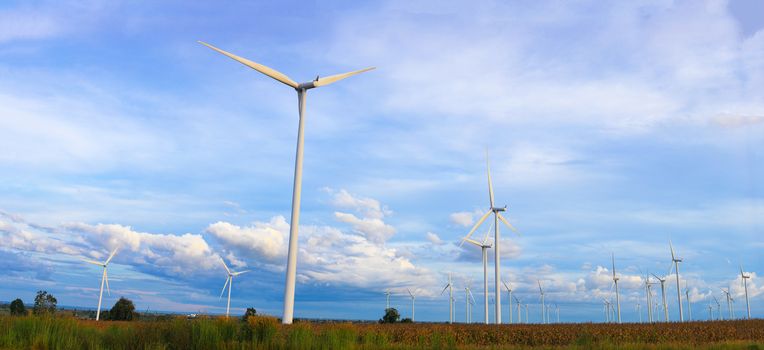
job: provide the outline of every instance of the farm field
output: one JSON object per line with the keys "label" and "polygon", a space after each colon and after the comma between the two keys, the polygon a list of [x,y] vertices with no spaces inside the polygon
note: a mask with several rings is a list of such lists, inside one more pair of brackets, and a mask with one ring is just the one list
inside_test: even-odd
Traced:
{"label": "farm field", "polygon": [[207,318],[188,320],[184,318],[156,321],[110,322],[97,322],[65,317],[16,317],[0,316],[0,349],[612,349],[764,349],[764,320],[673,323],[669,324],[588,324],[526,325],[505,325],[498,327],[490,325],[398,324],[315,323],[303,322],[284,327],[273,317],[250,317],[246,322],[239,319]]}

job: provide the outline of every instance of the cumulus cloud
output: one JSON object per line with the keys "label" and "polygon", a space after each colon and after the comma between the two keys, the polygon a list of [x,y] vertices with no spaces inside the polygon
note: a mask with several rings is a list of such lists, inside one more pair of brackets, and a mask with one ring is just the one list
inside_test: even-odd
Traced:
{"label": "cumulus cloud", "polygon": [[249,252],[249,256],[263,259],[269,261],[275,261],[286,256],[286,246],[288,239],[290,225],[288,224],[283,216],[277,216],[272,218],[269,222],[255,222],[252,226],[242,227],[225,222],[219,222],[209,225],[206,232],[216,238],[221,244],[230,249],[234,249],[240,252]]}
{"label": "cumulus cloud", "polygon": [[469,212],[463,211],[465,212],[458,212],[450,214],[449,217],[450,221],[454,224],[465,227],[468,227],[472,225],[474,221],[473,216],[474,218],[474,212]]}
{"label": "cumulus cloud", "polygon": [[387,208],[382,206],[379,201],[371,198],[366,198],[352,195],[346,189],[334,190],[327,187],[326,191],[333,195],[331,201],[334,206],[345,209],[352,209],[363,214],[364,217],[375,219],[381,219],[393,213]]}
{"label": "cumulus cloud", "polygon": [[431,243],[435,245],[442,245],[446,243],[435,233],[431,232],[427,232],[426,235],[426,239]]}
{"label": "cumulus cloud", "polygon": [[334,215],[337,221],[351,225],[352,229],[357,233],[363,236],[373,243],[383,244],[396,233],[396,229],[390,225],[387,224],[382,220],[393,212],[384,207],[376,199],[355,196],[343,189],[337,191],[327,188],[326,191],[332,195],[331,203],[337,207],[354,210],[360,217],[352,213],[340,212],[335,212]]}

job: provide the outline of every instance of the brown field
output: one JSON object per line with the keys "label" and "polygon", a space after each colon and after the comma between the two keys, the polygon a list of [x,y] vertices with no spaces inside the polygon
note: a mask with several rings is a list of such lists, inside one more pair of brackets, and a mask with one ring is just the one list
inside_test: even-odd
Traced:
{"label": "brown field", "polygon": [[161,321],[105,322],[86,321],[63,317],[14,317],[0,316],[0,349],[530,349],[764,349],[764,320],[641,324],[596,324],[508,325],[384,324],[316,323],[303,322],[288,326],[281,325],[275,318],[252,317],[246,322],[236,319],[209,318],[189,320],[182,318]]}

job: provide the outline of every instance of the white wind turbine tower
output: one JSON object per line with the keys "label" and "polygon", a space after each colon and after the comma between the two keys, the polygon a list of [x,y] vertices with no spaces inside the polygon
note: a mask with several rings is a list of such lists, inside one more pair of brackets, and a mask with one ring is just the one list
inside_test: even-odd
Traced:
{"label": "white wind turbine tower", "polygon": [[412,305],[412,322],[415,322],[415,296],[407,287],[407,291],[410,296]]}
{"label": "white wind turbine tower", "polygon": [[665,286],[666,279],[665,278],[661,278],[654,274],[653,274],[659,281],[661,285],[662,299],[665,321],[668,322],[669,320],[667,305],[666,303]]}
{"label": "white wind turbine tower", "polygon": [[720,308],[720,304],[718,300],[714,295],[713,298],[717,306],[717,312],[719,320],[723,320],[723,317]]}
{"label": "white wind turbine tower", "polygon": [[449,323],[453,323],[453,300],[454,302],[453,295],[453,286],[450,272],[448,277],[448,282],[446,286],[444,288],[441,293],[441,296],[448,288],[449,292]]}
{"label": "white wind turbine tower", "polygon": [[559,305],[555,304],[555,305],[557,320],[558,325],[560,322],[560,316],[559,309]]}
{"label": "white wind turbine tower", "polygon": [[684,322],[683,314],[681,298],[681,292],[679,275],[678,266],[682,259],[676,256],[671,241],[670,242],[670,247],[672,259],[675,268],[676,278],[677,292],[678,304],[679,310],[680,322]]}
{"label": "white wind turbine tower", "polygon": [[748,295],[747,284],[747,279],[751,279],[750,275],[745,275],[741,264],[740,267],[741,278],[743,282],[744,286],[746,302],[747,312],[747,318],[749,319],[751,318],[750,311],[750,307]]}
{"label": "white wind turbine tower", "polygon": [[[515,296],[514,298],[516,302],[517,308],[517,322],[518,324],[522,323],[521,312],[521,303],[519,299]],[[511,300],[509,300],[510,302],[511,304]]]}
{"label": "white wind turbine tower", "polygon": [[686,281],[685,286],[685,295],[687,303],[688,317],[688,321],[692,321],[692,310],[691,303],[689,295],[689,283],[690,282]]}
{"label": "white wind turbine tower", "polygon": [[728,319],[733,320],[732,303],[733,299],[729,291],[729,287],[728,289],[721,288],[722,291],[725,295],[728,308]]}
{"label": "white wind turbine tower", "polygon": [[390,308],[389,298],[390,300],[391,291],[389,289],[384,292],[384,293],[386,297],[386,307],[385,311],[386,310]]}
{"label": "white wind turbine tower", "polygon": [[646,303],[647,310],[648,322],[651,323],[653,322],[652,297],[652,283],[650,282],[650,278],[649,271],[646,275],[645,282]]}
{"label": "white wind turbine tower", "polygon": [[229,317],[230,310],[231,292],[232,287],[233,277],[243,274],[250,271],[246,270],[237,272],[232,272],[227,266],[221,257],[221,261],[226,271],[227,275],[226,281],[222,290],[219,298],[221,298],[227,287],[228,289],[228,293],[226,311],[226,317]]}
{"label": "white wind turbine tower", "polygon": [[302,83],[297,83],[285,75],[273,69],[222,50],[203,42],[198,42],[286,85],[295,89],[298,96],[299,119],[297,147],[296,154],[291,217],[285,292],[284,297],[284,309],[282,323],[291,324],[293,319],[297,256],[298,232],[301,196],[302,172],[304,140],[304,131],[306,95],[308,90],[330,84],[349,77],[358,74],[374,69],[374,67],[321,78],[317,76],[315,80]]}
{"label": "white wind turbine tower", "polygon": [[544,297],[544,293],[542,287],[540,283],[540,280],[537,280],[539,288],[540,294],[540,298],[542,305],[542,323],[547,323],[546,320],[545,304]]}
{"label": "white wind turbine tower", "polygon": [[639,317],[639,323],[643,323],[642,315],[641,311],[641,304],[638,302],[637,301],[636,307]]}
{"label": "white wind turbine tower", "polygon": [[613,279],[615,287],[616,300],[617,312],[617,322],[621,324],[621,317],[620,298],[619,293],[618,282],[619,278],[616,275],[616,273],[614,261],[614,253],[611,253],[612,261],[612,269]]}
{"label": "white wind turbine tower", "polygon": [[111,253],[105,262],[99,262],[83,258],[82,260],[91,264],[97,265],[103,267],[102,279],[100,285],[99,298],[96,316],[96,321],[100,320],[100,313],[102,302],[102,297],[104,285],[105,284],[107,288],[107,292],[110,297],[110,289],[108,281],[107,267],[110,261],[112,260],[116,253],[118,248],[115,248]]}
{"label": "white wind turbine tower", "polygon": [[509,320],[509,324],[513,324],[512,305],[512,288],[504,282],[502,280],[503,286],[507,289],[508,293],[508,308]]}
{"label": "white wind turbine tower", "polygon": [[709,320],[713,320],[713,308],[711,303],[709,302],[708,308],[709,312]]}
{"label": "white wind turbine tower", "polygon": [[506,211],[507,207],[497,207],[495,206],[493,189],[487,152],[486,153],[488,188],[490,204],[490,208],[477,222],[470,231],[466,237],[469,238],[470,236],[488,217],[492,212],[494,215],[494,240],[495,270],[495,324],[501,324],[501,294],[500,289],[501,285],[500,270],[500,242],[499,221],[503,222],[508,228],[517,233],[517,230],[499,213]]}
{"label": "white wind turbine tower", "polygon": [[610,323],[611,322],[610,317],[611,313],[610,312],[611,302],[608,300],[603,298],[604,308],[606,319],[606,323]]}
{"label": "white wind turbine tower", "polygon": [[471,323],[472,316],[472,306],[474,303],[474,298],[471,292],[469,285],[465,287],[465,309],[466,307],[465,314],[465,318],[467,323]]}
{"label": "white wind turbine tower", "polygon": [[[479,225],[478,224],[464,237],[459,247],[465,243],[463,242],[468,242],[476,246],[481,248],[483,268],[483,275],[484,279],[483,283],[484,289],[484,323],[488,324],[489,320],[488,295],[487,265],[487,249],[491,248],[492,244],[487,242],[489,237],[487,233],[482,243],[476,241],[470,238]],[[494,225],[492,223],[491,227]]]}

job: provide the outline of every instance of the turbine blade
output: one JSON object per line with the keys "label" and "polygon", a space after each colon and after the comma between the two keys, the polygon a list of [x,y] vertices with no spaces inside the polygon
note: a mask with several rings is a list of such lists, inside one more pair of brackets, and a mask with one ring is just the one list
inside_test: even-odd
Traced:
{"label": "turbine blade", "polygon": [[614,253],[611,253],[612,261],[612,271],[613,277],[615,280],[616,276],[614,260]]}
{"label": "turbine blade", "polygon": [[490,164],[488,155],[488,151],[486,148],[486,159],[487,169],[488,189],[489,191],[490,205],[492,209],[494,206],[494,194],[492,185],[492,181],[490,173]]}
{"label": "turbine blade", "polygon": [[510,289],[504,280],[503,282],[502,280],[502,283],[508,291],[509,289],[510,291]]}
{"label": "turbine blade", "polygon": [[412,292],[411,292],[409,288],[407,288],[407,291],[409,295],[413,298],[414,298],[414,296]]}
{"label": "turbine blade", "polygon": [[83,258],[81,258],[82,261],[96,265],[101,266],[105,265],[103,263],[92,260],[87,259]]}
{"label": "turbine blade", "polygon": [[241,271],[232,273],[233,276],[237,276],[245,273],[250,272],[250,270],[243,270],[245,271]]}
{"label": "turbine blade", "polygon": [[198,41],[199,43],[204,45],[245,65],[251,68],[276,80],[294,88],[297,88],[299,84],[292,80],[284,74],[266,66],[260,64],[225,51],[204,42]]}
{"label": "turbine blade", "polygon": [[104,266],[105,274],[104,272],[105,283],[107,288],[107,292],[110,297],[110,290],[108,277],[108,273],[106,268]]}
{"label": "turbine blade", "polygon": [[479,247],[482,247],[482,245],[481,243],[469,238],[465,238],[461,241],[470,243]]}
{"label": "turbine blade", "polygon": [[670,247],[672,259],[672,261],[676,260],[675,258],[675,254],[673,248],[673,246],[671,240],[668,242],[670,243]]}
{"label": "turbine blade", "polygon": [[107,260],[105,261],[104,265],[108,265],[109,263],[113,258],[117,252],[118,248],[115,248],[109,256]]}
{"label": "turbine blade", "polygon": [[219,301],[222,297],[225,290],[228,285],[230,278],[230,276],[228,276],[221,291],[221,293],[219,299]]}
{"label": "turbine blade", "polygon": [[517,234],[520,235],[520,232],[504,218],[501,214],[497,212],[498,218],[509,228]]}
{"label": "turbine blade", "polygon": [[225,263],[222,257],[219,259],[221,259],[221,263],[222,263],[225,269],[230,276],[231,272],[230,270]]}
{"label": "turbine blade", "polygon": [[469,232],[465,237],[460,244],[460,248],[462,246],[466,239],[469,239],[479,226],[485,221],[492,211],[493,210],[489,210],[482,216]]}
{"label": "turbine blade", "polygon": [[359,70],[341,74],[334,75],[326,77],[320,78],[312,83],[316,87],[324,86],[335,82],[349,77],[355,75],[376,69],[376,67],[370,67],[363,69]]}
{"label": "turbine blade", "polygon": [[450,283],[446,285],[440,294],[441,295],[447,290],[450,285]]}

